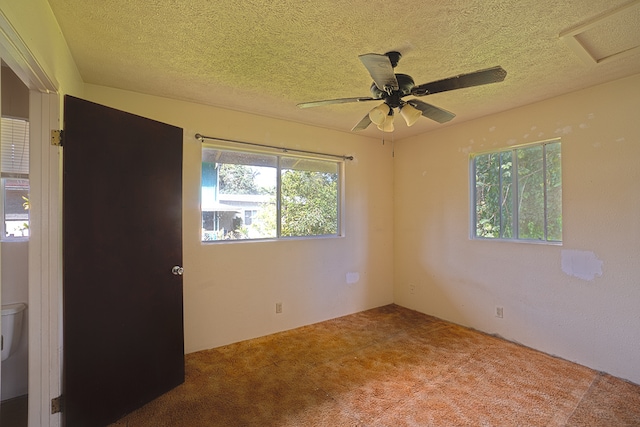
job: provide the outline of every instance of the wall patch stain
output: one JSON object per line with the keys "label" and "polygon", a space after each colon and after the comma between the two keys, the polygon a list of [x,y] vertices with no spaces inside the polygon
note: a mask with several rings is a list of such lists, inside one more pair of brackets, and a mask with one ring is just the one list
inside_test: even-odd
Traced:
{"label": "wall patch stain", "polygon": [[565,274],[588,281],[593,281],[596,276],[601,277],[603,273],[602,272],[603,261],[597,258],[594,252],[589,251],[571,250],[562,250],[561,255],[561,262],[562,270]]}
{"label": "wall patch stain", "polygon": [[359,273],[357,272],[348,272],[346,275],[346,280],[347,284],[354,284],[358,282],[360,278]]}
{"label": "wall patch stain", "polygon": [[556,129],[555,133],[558,134],[566,135],[570,134],[573,130],[572,126],[563,126],[565,127]]}

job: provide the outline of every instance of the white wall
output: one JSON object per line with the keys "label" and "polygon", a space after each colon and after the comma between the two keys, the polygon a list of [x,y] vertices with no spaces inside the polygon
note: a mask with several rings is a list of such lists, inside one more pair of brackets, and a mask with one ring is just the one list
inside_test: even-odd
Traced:
{"label": "white wall", "polygon": [[[397,143],[395,162],[395,256],[394,297],[396,303],[461,324],[499,335],[549,353],[640,383],[640,191],[637,186],[640,181],[640,74],[506,112],[451,126]],[[563,197],[563,246],[470,240],[469,153],[554,138],[562,137]],[[496,306],[504,307],[504,319],[494,317]],[[563,259],[574,263],[574,271],[562,266]],[[601,263],[602,274],[597,274]]]}
{"label": "white wall", "polygon": [[81,77],[57,22],[47,0],[0,0],[0,11],[9,24],[10,29],[16,33],[28,50],[28,55],[34,59],[35,63],[29,63],[21,58],[3,58],[23,80],[32,77],[23,70],[30,68],[38,75],[40,69],[46,74],[46,78],[62,93],[81,95],[83,84]]}
{"label": "white wall", "polygon": [[[86,85],[86,98],[92,101],[178,126],[184,128],[183,221],[185,352],[191,352],[293,328],[383,305],[393,303],[393,196],[391,147],[361,136],[190,103],[149,96],[93,85]],[[204,244],[200,243],[201,221],[199,207],[200,192],[201,144],[194,137],[195,133],[244,141],[354,156],[356,160],[345,163],[346,202],[345,206],[345,237],[259,242],[240,242]],[[276,302],[283,302],[283,314],[275,314]],[[351,272],[360,277],[355,284],[346,278]]]}
{"label": "white wall", "polygon": [[[3,305],[20,302],[27,303],[28,299],[28,242],[1,242],[2,301]],[[22,335],[19,347],[11,357],[2,362],[1,391],[2,400],[24,395],[28,392],[28,313],[28,308],[23,313]]]}

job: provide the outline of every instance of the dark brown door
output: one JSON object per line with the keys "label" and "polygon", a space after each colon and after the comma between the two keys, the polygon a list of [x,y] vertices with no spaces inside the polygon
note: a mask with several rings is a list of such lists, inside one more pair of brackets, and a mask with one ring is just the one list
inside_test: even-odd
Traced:
{"label": "dark brown door", "polygon": [[182,129],[66,95],[64,103],[63,222],[63,390],[64,402],[63,417],[66,427],[107,425],[183,382],[184,366],[182,276],[172,274],[172,267],[182,265]]}

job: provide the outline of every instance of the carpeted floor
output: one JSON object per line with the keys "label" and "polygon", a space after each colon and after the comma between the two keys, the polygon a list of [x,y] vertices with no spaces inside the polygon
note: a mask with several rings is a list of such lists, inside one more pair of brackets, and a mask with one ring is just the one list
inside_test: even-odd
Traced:
{"label": "carpeted floor", "polygon": [[640,386],[527,348],[394,305],[391,305],[289,331],[186,355],[186,383],[112,425],[120,427],[199,426],[311,426],[315,427],[376,426],[640,426]]}

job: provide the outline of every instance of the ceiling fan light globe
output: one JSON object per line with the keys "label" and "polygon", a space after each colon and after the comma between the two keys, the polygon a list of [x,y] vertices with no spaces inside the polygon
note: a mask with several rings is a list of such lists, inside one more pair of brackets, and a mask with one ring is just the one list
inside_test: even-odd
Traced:
{"label": "ceiling fan light globe", "polygon": [[394,116],[392,115],[387,115],[383,123],[378,125],[378,129],[379,129],[384,132],[393,132],[394,130],[394,126],[393,122],[394,120]]}
{"label": "ceiling fan light globe", "polygon": [[400,113],[409,127],[413,125],[422,115],[422,112],[409,104],[405,104],[400,110]]}
{"label": "ceiling fan light globe", "polygon": [[369,117],[373,123],[379,126],[383,125],[389,113],[390,109],[388,105],[383,103],[372,109],[369,113]]}

